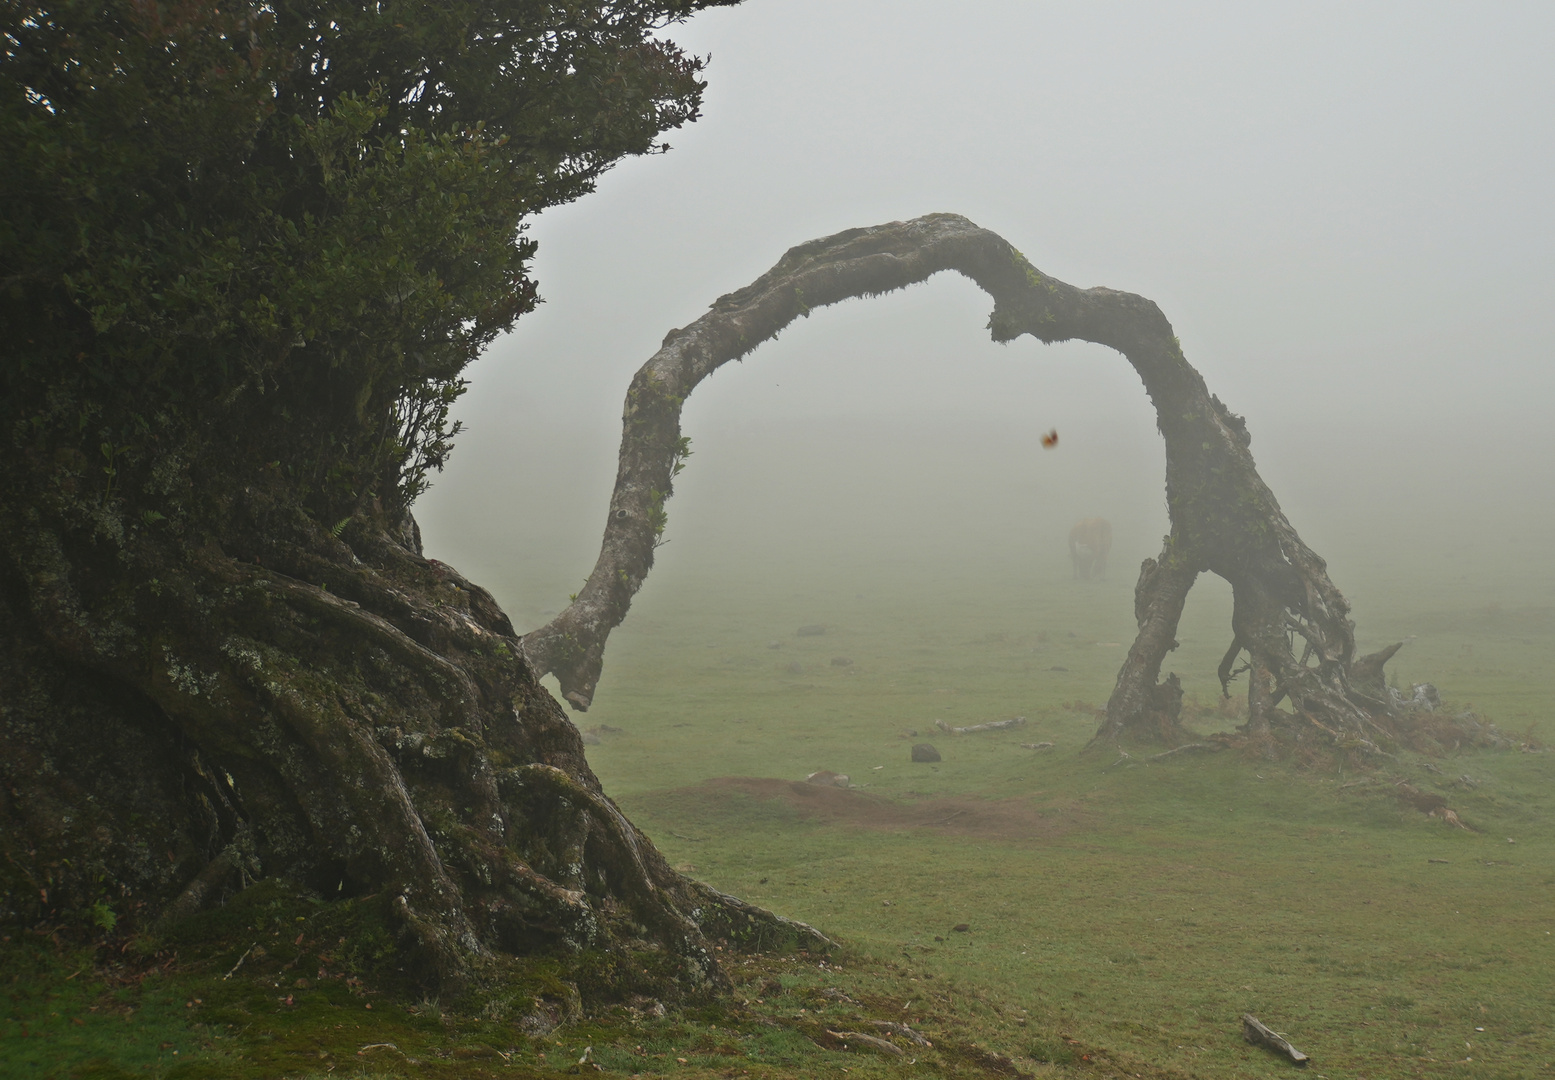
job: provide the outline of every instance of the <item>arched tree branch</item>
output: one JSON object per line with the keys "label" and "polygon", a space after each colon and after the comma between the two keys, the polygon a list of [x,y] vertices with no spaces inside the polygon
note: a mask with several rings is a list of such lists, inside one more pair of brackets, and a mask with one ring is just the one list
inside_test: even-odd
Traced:
{"label": "arched tree branch", "polygon": [[[1163,659],[1171,649],[1186,594],[1199,572],[1214,571],[1232,584],[1236,601],[1233,628],[1238,647],[1249,652],[1252,671],[1270,674],[1273,693],[1251,692],[1255,725],[1268,725],[1276,701],[1288,698],[1297,717],[1368,744],[1378,730],[1364,706],[1374,699],[1351,691],[1349,671],[1356,658],[1348,603],[1326,574],[1326,564],[1303,543],[1254,467],[1246,423],[1223,405],[1184,356],[1170,324],[1155,303],[1141,296],[1100,287],[1082,290],[1040,272],[1004,239],[956,214],[937,214],[846,232],[797,246],[750,286],[719,298],[699,320],[667,334],[660,350],[637,372],[626,396],[618,473],[598,562],[583,589],[565,611],[523,639],[525,654],[537,671],[555,673],[571,706],[584,711],[594,696],[608,634],[622,621],[651,567],[675,473],[684,453],[679,420],[684,401],[701,381],[726,362],[743,357],[801,315],[842,300],[891,292],[950,269],[971,279],[995,300],[988,326],[994,341],[1007,342],[1027,333],[1046,343],[1077,339],[1103,344],[1122,353],[1139,375],[1154,406],[1166,449],[1166,488],[1172,527],[1160,557],[1145,561],[1135,594],[1139,633],[1120,671],[1097,741],[1130,735],[1174,740],[1181,694],[1174,679],[1157,685]],[[1292,631],[1308,645],[1299,661],[1290,647]]]}

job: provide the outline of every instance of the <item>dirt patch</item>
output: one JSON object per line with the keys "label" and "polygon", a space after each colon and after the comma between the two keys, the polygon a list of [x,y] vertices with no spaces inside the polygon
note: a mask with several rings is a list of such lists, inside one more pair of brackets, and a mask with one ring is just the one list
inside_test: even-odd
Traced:
{"label": "dirt patch", "polygon": [[659,810],[674,806],[681,814],[691,810],[701,820],[747,816],[760,804],[767,804],[784,814],[815,823],[885,831],[917,830],[1006,841],[1056,838],[1085,825],[1089,815],[1071,802],[1039,804],[1029,795],[994,800],[962,796],[896,801],[866,792],[775,778],[721,776],[691,787],[656,793],[645,798]]}

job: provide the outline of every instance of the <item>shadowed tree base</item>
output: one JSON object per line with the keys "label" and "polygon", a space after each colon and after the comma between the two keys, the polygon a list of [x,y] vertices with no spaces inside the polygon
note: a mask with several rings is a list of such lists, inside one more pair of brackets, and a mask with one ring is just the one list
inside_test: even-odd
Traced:
{"label": "shadowed tree base", "polygon": [[693,324],[667,333],[661,349],[634,376],[625,402],[619,466],[597,565],[573,603],[549,623],[524,637],[524,649],[538,671],[555,673],[571,706],[584,711],[594,696],[609,632],[622,621],[651,567],[665,518],[664,505],[687,450],[679,428],[682,404],[698,384],[721,365],[744,356],[809,311],[850,298],[880,295],[948,270],[968,277],[995,300],[988,328],[999,343],[1029,334],[1046,343],[1077,339],[1104,344],[1122,353],[1138,374],[1153,404],[1166,450],[1166,489],[1172,529],[1158,557],[1144,561],[1135,593],[1139,632],[1125,660],[1093,744],[1126,738],[1173,743],[1187,739],[1180,722],[1181,690],[1175,675],[1159,682],[1163,660],[1172,649],[1186,596],[1198,574],[1209,570],[1230,582],[1234,590],[1233,644],[1221,669],[1223,684],[1231,680],[1238,655],[1248,656],[1250,734],[1288,726],[1371,753],[1396,739],[1398,711],[1382,681],[1382,665],[1394,650],[1358,659],[1348,603],[1326,574],[1325,563],[1303,543],[1254,467],[1246,424],[1208,391],[1155,302],[1108,288],[1079,289],[1041,273],[1004,239],[957,215],[937,214],[841,233],[794,247],[757,282],[720,298]]}
{"label": "shadowed tree base", "polygon": [[585,761],[579,734],[519,656],[519,639],[489,594],[420,552],[413,521],[396,530],[359,515],[336,536],[251,489],[241,492],[228,533],[194,545],[141,524],[105,537],[93,503],[54,499],[55,514],[6,515],[0,581],[0,919],[15,924],[100,902],[144,920],[190,915],[261,875],[304,881],[323,897],[385,895],[407,973],[438,991],[455,991],[493,953],[599,950],[651,953],[683,992],[723,984],[708,938],[752,945],[828,945],[817,933],[679,876],[606,795]]}

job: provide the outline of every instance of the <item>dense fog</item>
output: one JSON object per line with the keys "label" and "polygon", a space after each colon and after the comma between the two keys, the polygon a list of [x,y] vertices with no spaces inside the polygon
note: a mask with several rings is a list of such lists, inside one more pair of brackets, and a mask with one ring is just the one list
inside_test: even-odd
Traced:
{"label": "dense fog", "polygon": [[[1555,604],[1555,459],[1546,430],[1555,384],[1545,323],[1555,283],[1555,213],[1547,193],[1555,137],[1549,68],[1538,53],[1555,29],[1555,10],[1543,5],[1311,5],[1281,12],[1235,5],[833,4],[755,1],[675,28],[674,37],[711,60],[705,118],[673,138],[674,152],[622,166],[591,196],[540,219],[537,270],[546,303],[475,368],[460,414],[468,426],[445,473],[417,508],[431,553],[492,588],[524,629],[560,608],[593,566],[614,469],[624,388],[666,333],[767,269],[789,245],[846,228],[941,211],[959,212],[1010,240],[1044,271],[1082,287],[1101,283],[1157,300],[1212,390],[1248,419],[1260,472],[1356,606],[1364,640],[1368,601],[1419,610]],[[991,302],[969,282],[946,274],[909,291],[818,312],[701,386],[684,410],[694,454],[669,505],[668,543],[640,601],[701,575],[892,580],[909,590],[918,576],[1066,575],[1064,537],[1076,518],[1101,514],[1115,525],[1114,576],[1129,583],[1166,530],[1161,446],[1150,404],[1124,358],[1094,345],[990,344],[984,327]]]}

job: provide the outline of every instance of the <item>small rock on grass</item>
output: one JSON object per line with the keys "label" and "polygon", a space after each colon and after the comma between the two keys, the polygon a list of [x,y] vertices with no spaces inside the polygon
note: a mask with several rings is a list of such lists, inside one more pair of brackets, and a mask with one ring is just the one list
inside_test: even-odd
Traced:
{"label": "small rock on grass", "polygon": [[911,752],[911,760],[915,762],[928,763],[940,762],[942,758],[941,754],[932,744],[924,743],[918,743],[913,746]]}
{"label": "small rock on grass", "polygon": [[806,778],[807,783],[844,788],[848,788],[850,781],[848,774],[839,774],[829,770],[820,770],[809,774]]}

